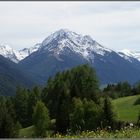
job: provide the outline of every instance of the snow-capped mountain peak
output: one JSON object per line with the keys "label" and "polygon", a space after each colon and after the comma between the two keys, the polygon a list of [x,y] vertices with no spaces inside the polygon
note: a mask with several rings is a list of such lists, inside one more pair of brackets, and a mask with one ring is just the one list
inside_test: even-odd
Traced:
{"label": "snow-capped mountain peak", "polygon": [[30,48],[25,48],[21,50],[18,51],[11,48],[9,45],[3,44],[0,45],[0,55],[5,56],[3,57],[7,58],[12,61],[16,63],[17,63],[21,60],[28,56],[32,53],[38,50],[40,46],[39,42],[38,44],[37,44],[34,46]]}
{"label": "snow-capped mountain peak", "polygon": [[54,55],[58,58],[60,54],[65,53],[65,51],[66,51],[70,50],[79,55],[83,57],[88,60],[93,60],[94,56],[94,53],[101,55],[103,55],[107,52],[109,52],[113,51],[102,46],[93,39],[92,38],[92,37],[88,35],[84,35],[78,34],[67,29],[61,29],[53,33],[49,36],[41,43],[39,45],[39,43],[34,46],[30,48],[25,48],[18,51],[13,49],[7,45],[1,45],[0,48],[0,54],[9,59],[17,63],[31,54],[39,50],[44,51],[50,51],[54,52]]}
{"label": "snow-capped mountain peak", "polygon": [[59,39],[59,40],[63,38],[72,38],[70,37],[74,38],[72,37],[77,38],[75,37],[80,36],[74,32],[70,31],[67,29],[61,29],[57,31],[48,36],[42,43],[43,46],[45,46],[53,40]]}
{"label": "snow-capped mountain peak", "polygon": [[1,55],[11,60],[16,63],[18,62],[18,51],[17,51],[13,49],[8,45],[1,44],[0,47],[0,55]]}
{"label": "snow-capped mountain peak", "polygon": [[94,40],[88,35],[84,35],[78,34],[74,32],[70,31],[66,29],[62,29],[58,31],[57,31],[46,38],[42,43],[41,50],[45,51],[47,50],[56,52],[54,53],[58,55],[59,55],[63,53],[68,49],[78,54],[79,55],[83,56],[85,59],[90,60],[88,59],[93,60],[94,56],[94,53],[101,55],[103,55],[107,52],[111,52],[113,51],[102,46]]}
{"label": "snow-capped mountain peak", "polygon": [[123,58],[131,62],[132,62],[132,59],[138,59],[136,60],[140,61],[140,52],[134,52],[126,49],[118,52],[112,50],[104,47],[97,42],[89,35],[84,35],[78,34],[74,32],[67,29],[61,29],[57,31],[48,36],[42,43],[39,43],[34,46],[30,48],[25,48],[18,51],[11,48],[10,46],[6,45],[0,45],[0,54],[14,62],[18,63],[18,62],[32,54],[34,52],[38,51],[45,52],[47,51],[52,52],[53,55],[60,60],[60,55],[63,54],[69,53],[71,51],[76,54],[82,56],[84,59],[89,60],[93,62],[95,54],[97,54],[101,56],[103,56],[108,53],[115,52],[121,56]]}

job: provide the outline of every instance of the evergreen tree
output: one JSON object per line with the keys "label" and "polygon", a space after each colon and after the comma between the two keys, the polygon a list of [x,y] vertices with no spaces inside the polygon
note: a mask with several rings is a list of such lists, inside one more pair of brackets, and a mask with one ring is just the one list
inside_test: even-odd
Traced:
{"label": "evergreen tree", "polygon": [[139,81],[136,85],[136,94],[140,94],[140,83]]}
{"label": "evergreen tree", "polygon": [[66,132],[69,127],[69,117],[71,104],[70,103],[70,97],[69,90],[67,88],[66,84],[62,82],[63,86],[61,87],[61,91],[62,90],[60,95],[59,98],[56,115],[56,131],[63,133],[67,133]]}
{"label": "evergreen tree", "polygon": [[22,126],[22,127],[26,127],[29,126],[28,113],[28,99],[29,95],[27,91],[27,90],[24,89],[20,87],[18,87],[16,92],[15,99],[15,108],[17,119],[20,123]]}
{"label": "evergreen tree", "polygon": [[115,119],[115,114],[114,114],[110,99],[108,99],[110,98],[106,96],[104,100],[103,113],[103,125],[104,127],[109,126],[111,126],[113,129],[114,125]]}
{"label": "evergreen tree", "polygon": [[0,138],[13,138],[18,136],[19,129],[19,125],[18,122],[15,121],[11,113],[12,112],[9,112],[8,108],[7,110],[6,99],[4,97],[0,97]]}
{"label": "evergreen tree", "polygon": [[14,105],[14,101],[13,97],[7,97],[6,100],[6,104],[7,110],[14,120],[16,122],[17,121],[16,116],[15,108]]}
{"label": "evergreen tree", "polygon": [[73,96],[75,97],[79,97],[83,99],[85,98],[94,100],[97,103],[99,103],[99,83],[97,78],[96,73],[94,69],[88,65],[82,65],[72,69],[71,71],[73,75],[73,78],[71,82],[72,88],[71,86]]}
{"label": "evergreen tree", "polygon": [[29,91],[28,95],[29,93],[28,106],[28,116],[30,125],[33,123],[32,120],[33,109],[38,101],[41,100],[41,93],[40,89],[36,86],[30,91]]}
{"label": "evergreen tree", "polygon": [[46,135],[46,132],[49,127],[50,123],[49,113],[47,108],[44,104],[43,102],[39,101],[38,101],[34,109],[33,117],[33,121],[34,123],[33,122],[35,129],[35,135],[38,137],[46,137],[47,133]]}
{"label": "evergreen tree", "polygon": [[122,83],[121,84],[121,92],[120,90],[121,94],[122,98],[124,96],[130,96],[131,94],[131,87],[129,83],[128,82],[124,82]]}

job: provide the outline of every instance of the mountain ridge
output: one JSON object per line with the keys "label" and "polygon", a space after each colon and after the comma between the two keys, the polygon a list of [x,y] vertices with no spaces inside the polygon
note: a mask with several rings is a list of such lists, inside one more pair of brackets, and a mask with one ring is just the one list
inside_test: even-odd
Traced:
{"label": "mountain ridge", "polygon": [[0,55],[4,56],[3,57],[7,58],[12,61],[16,63],[17,63],[23,59],[28,56],[32,53],[36,51],[37,51],[40,46],[40,44],[38,43],[33,46],[34,47],[29,48],[25,48],[18,51],[14,49],[8,45],[4,44],[0,44]]}
{"label": "mountain ridge", "polygon": [[140,51],[134,51],[136,52],[132,51],[128,50],[129,49],[126,49],[122,50],[118,52],[120,56],[124,57],[126,60],[131,61],[131,58],[134,58],[138,60],[139,62],[140,60]]}
{"label": "mountain ridge", "polygon": [[[43,40],[42,43],[38,43],[33,46],[29,48],[24,48],[20,50],[15,50],[8,45],[4,44],[0,44],[0,54],[6,58],[7,58],[16,63],[17,63],[30,55],[35,52],[39,50],[40,48],[40,46],[45,46],[45,44],[48,44],[52,40],[59,36],[59,37],[64,36],[71,40],[72,41],[76,44],[81,45],[81,43],[85,42],[89,44],[84,44],[85,46],[90,44],[89,43],[94,43],[98,46],[97,47],[93,46],[96,47],[91,49],[97,52],[95,53],[99,53],[103,55],[104,55],[104,52],[107,51],[111,52],[113,51],[119,54],[120,56],[129,61],[131,61],[131,58],[136,59],[139,61],[140,61],[140,52],[136,51],[136,52],[128,50],[128,49],[117,51],[116,51],[112,49],[105,48],[105,47],[99,44],[99,43],[92,39],[92,37],[88,35],[84,35],[78,34],[67,29],[61,29],[53,33]],[[91,48],[90,47],[89,45],[88,47],[84,48],[78,50],[77,48],[73,48],[71,47],[75,52],[83,54],[84,57],[86,58],[88,54],[87,49]],[[61,49],[60,46],[59,49]],[[61,42],[64,43],[66,42]],[[89,51],[91,51],[90,49]]]}

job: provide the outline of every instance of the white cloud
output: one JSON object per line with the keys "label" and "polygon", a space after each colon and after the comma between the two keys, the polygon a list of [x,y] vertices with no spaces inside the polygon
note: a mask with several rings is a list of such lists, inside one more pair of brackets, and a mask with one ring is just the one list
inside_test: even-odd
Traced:
{"label": "white cloud", "polygon": [[25,47],[29,47],[41,41],[45,38],[51,33],[62,28],[67,28],[78,33],[91,35],[93,38],[103,45],[107,47],[112,48],[116,50],[119,49],[128,48],[134,50],[138,49],[140,42],[140,2],[40,2],[0,2],[0,43],[12,44],[12,46],[18,49]]}

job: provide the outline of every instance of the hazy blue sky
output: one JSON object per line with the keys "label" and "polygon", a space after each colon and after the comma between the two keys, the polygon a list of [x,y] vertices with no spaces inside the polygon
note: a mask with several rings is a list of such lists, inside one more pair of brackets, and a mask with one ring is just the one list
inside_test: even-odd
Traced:
{"label": "hazy blue sky", "polygon": [[50,34],[62,28],[66,28],[75,32],[85,35],[90,35],[94,39],[104,46],[116,50],[126,49],[135,50],[140,50],[140,2],[85,2],[41,2],[0,2],[0,44],[8,44],[16,49],[20,49],[26,47],[30,47],[37,43],[41,42]]}

